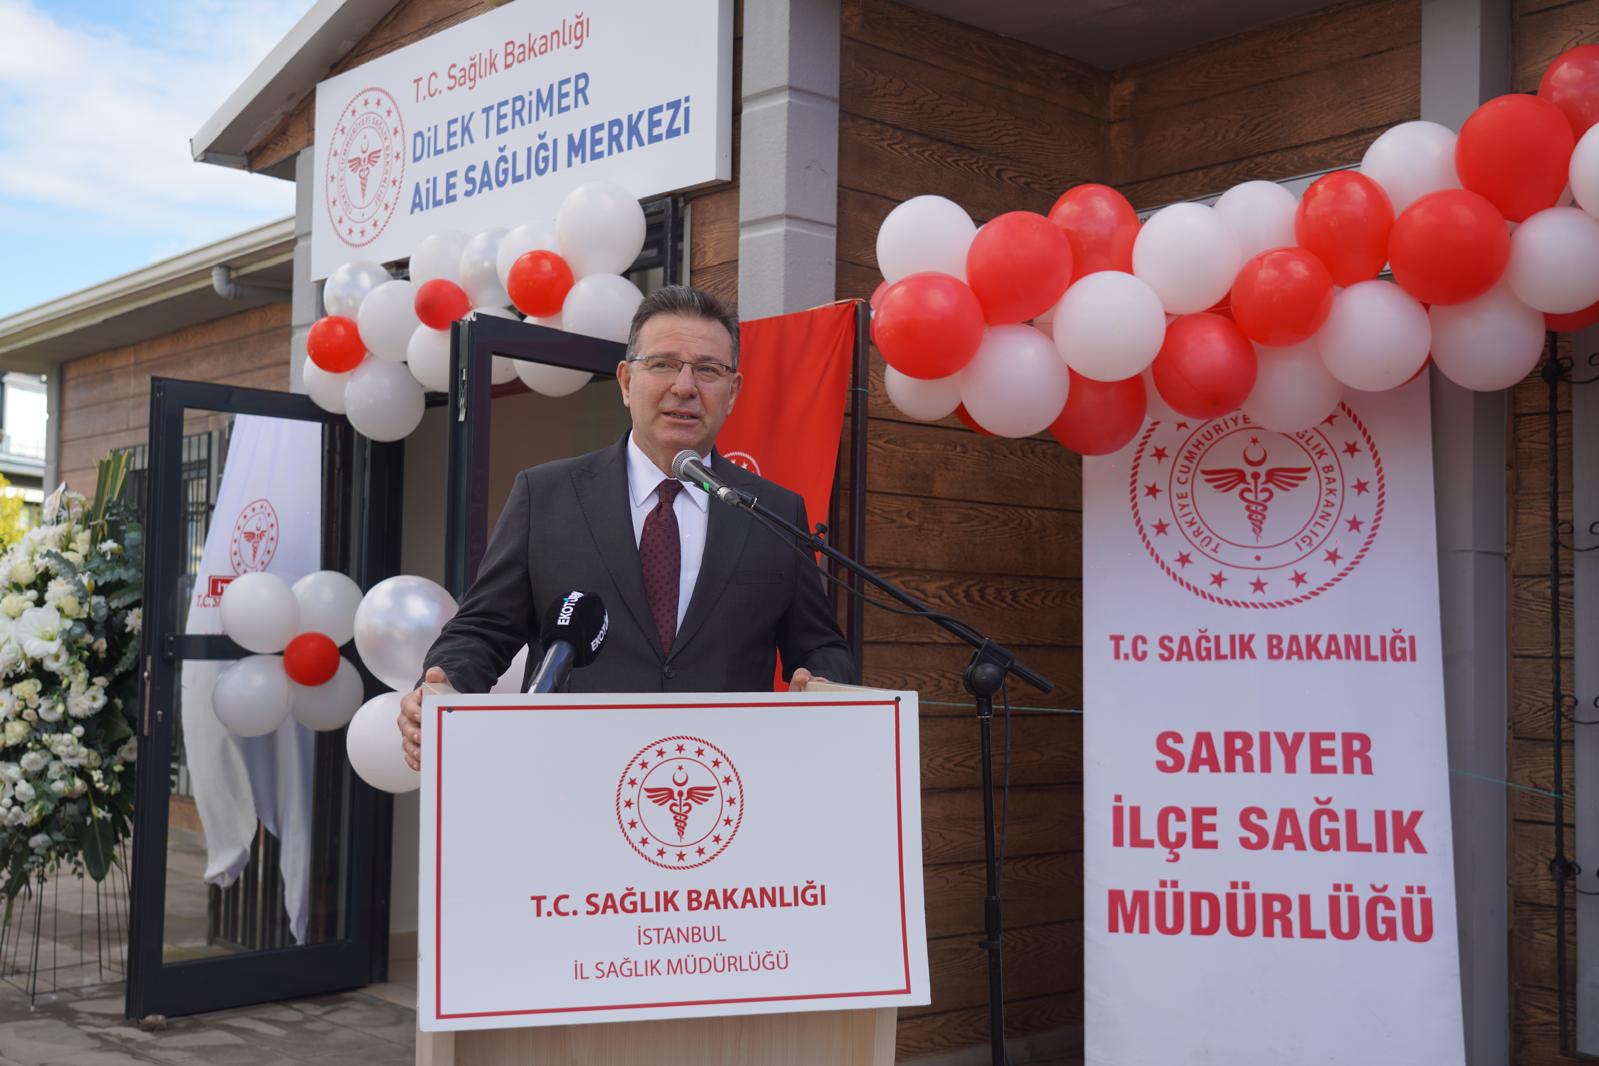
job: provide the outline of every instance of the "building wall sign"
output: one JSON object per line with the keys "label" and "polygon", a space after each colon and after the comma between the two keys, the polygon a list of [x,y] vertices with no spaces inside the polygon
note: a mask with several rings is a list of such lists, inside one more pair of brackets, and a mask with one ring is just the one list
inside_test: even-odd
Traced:
{"label": "building wall sign", "polygon": [[551,219],[564,193],[587,181],[605,178],[643,198],[731,178],[732,0],[701,0],[643,5],[624,0],[597,0],[565,13],[533,0],[519,0],[319,83],[315,103],[315,196],[312,237],[312,273],[319,280],[350,259],[389,261],[405,258],[426,235],[450,228],[466,232]]}

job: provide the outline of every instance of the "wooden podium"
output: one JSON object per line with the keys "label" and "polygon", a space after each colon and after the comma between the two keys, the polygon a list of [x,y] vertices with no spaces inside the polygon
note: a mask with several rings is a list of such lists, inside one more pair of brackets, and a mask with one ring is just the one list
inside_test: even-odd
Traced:
{"label": "wooden podium", "polygon": [[890,1066],[894,1062],[897,1008],[772,1014],[530,1028],[417,1033],[415,1066],[754,1066]]}
{"label": "wooden podium", "polygon": [[[890,1066],[894,1062],[898,1008],[865,1006],[853,1009],[745,1014],[687,1018],[590,1022],[560,1026],[485,1028],[416,1033],[415,1066]],[[850,685],[812,685],[817,692],[868,693]],[[920,834],[913,827],[912,839],[913,870],[920,871]],[[424,685],[424,690],[431,695],[460,695],[447,686]],[[907,735],[916,738],[913,693]],[[912,750],[908,766],[917,775],[919,763]],[[915,891],[917,923],[920,927],[920,892]],[[925,946],[919,968],[925,983]],[[912,954],[906,947],[907,983]],[[919,806],[911,825],[919,828]]]}

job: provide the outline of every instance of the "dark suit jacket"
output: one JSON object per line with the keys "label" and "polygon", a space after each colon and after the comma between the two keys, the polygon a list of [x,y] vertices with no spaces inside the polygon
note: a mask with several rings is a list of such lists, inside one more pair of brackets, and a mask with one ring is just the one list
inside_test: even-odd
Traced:
{"label": "dark suit jacket", "polygon": [[[770,691],[779,650],[787,676],[798,665],[836,681],[855,681],[855,665],[823,591],[822,576],[811,560],[745,512],[710,500],[704,560],[670,655],[664,654],[650,613],[631,521],[625,435],[619,443],[600,451],[523,470],[518,476],[486,550],[477,579],[426,657],[426,666],[441,666],[458,692],[486,692],[525,642],[529,647],[529,677],[543,656],[538,630],[547,607],[574,588],[600,596],[609,613],[610,631],[596,661],[570,675],[569,691]],[[803,498],[713,455],[712,467],[731,484],[804,529],[808,528]]]}

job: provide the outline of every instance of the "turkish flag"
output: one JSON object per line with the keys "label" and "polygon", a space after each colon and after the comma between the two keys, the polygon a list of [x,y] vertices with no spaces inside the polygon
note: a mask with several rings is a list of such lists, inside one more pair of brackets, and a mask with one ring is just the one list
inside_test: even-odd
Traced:
{"label": "turkish flag", "polygon": [[[856,301],[847,301],[811,310],[741,322],[739,367],[744,379],[735,407],[718,435],[717,450],[722,457],[803,496],[809,522],[827,521],[847,400],[855,338]],[[774,688],[781,690],[783,666],[780,662]]]}
{"label": "turkish flag", "polygon": [[718,435],[717,448],[722,457],[802,495],[810,522],[827,521],[847,399],[855,336],[855,300],[801,312],[741,322],[739,367],[744,379],[735,407]]}

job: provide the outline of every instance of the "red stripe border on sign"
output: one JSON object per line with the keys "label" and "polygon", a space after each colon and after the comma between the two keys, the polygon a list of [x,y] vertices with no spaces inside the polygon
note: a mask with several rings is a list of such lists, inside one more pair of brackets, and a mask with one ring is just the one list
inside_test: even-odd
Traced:
{"label": "red stripe border on sign", "polygon": [[900,700],[881,700],[716,702],[702,706],[722,708],[783,708],[791,710],[820,707],[891,708],[894,722],[896,831],[897,835],[904,985],[900,988],[857,991],[595,1005],[492,1011],[460,1011],[445,1013],[442,1007],[442,852],[443,723],[448,713],[464,712],[631,710],[679,710],[685,704],[627,704],[451,705],[440,707],[436,717],[436,734],[434,750],[435,780],[435,891],[434,902],[435,946],[435,1018],[442,1019],[482,1018],[660,1008],[823,1000],[908,994],[912,991],[908,941],[908,921],[905,881]]}

